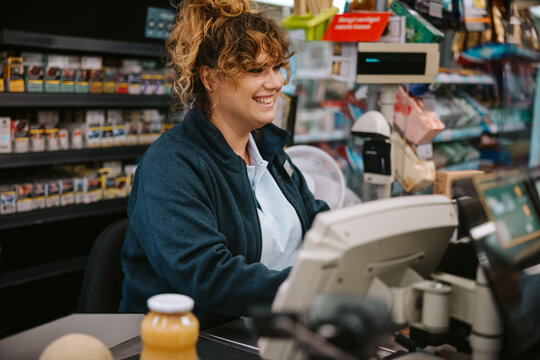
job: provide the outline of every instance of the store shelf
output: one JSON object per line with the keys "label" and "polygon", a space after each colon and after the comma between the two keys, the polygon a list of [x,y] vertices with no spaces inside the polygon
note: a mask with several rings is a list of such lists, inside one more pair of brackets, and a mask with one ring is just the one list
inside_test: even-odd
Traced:
{"label": "store shelf", "polygon": [[84,108],[99,107],[117,108],[124,107],[135,107],[139,108],[158,107],[162,108],[169,107],[172,103],[170,95],[140,95],[118,94],[85,94],[63,93],[0,93],[0,107],[7,108],[5,107],[18,108],[23,107],[42,108],[75,107],[86,107]]}
{"label": "store shelf", "polygon": [[38,33],[7,29],[0,30],[0,44],[4,47],[9,46],[24,47],[28,48],[75,52],[79,52],[87,54],[113,54],[125,56],[150,57],[155,58],[163,58],[165,53],[165,44],[121,41],[88,38]]}
{"label": "store shelf", "polygon": [[477,138],[481,136],[484,130],[484,128],[480,125],[478,126],[470,127],[466,128],[454,129],[446,129],[442,131],[435,136],[432,141],[433,143],[448,142],[468,139]]}
{"label": "store shelf", "polygon": [[510,123],[500,125],[496,124],[483,124],[485,131],[493,135],[501,135],[519,132],[528,131],[527,126],[523,123],[516,123],[518,124]]}
{"label": "store shelf", "polygon": [[84,270],[87,262],[88,256],[81,256],[79,257],[72,258],[65,260],[56,262],[19,270],[4,273],[0,275],[0,289],[14,286],[51,277]]}
{"label": "store shelf", "polygon": [[41,224],[78,218],[110,214],[125,211],[127,207],[128,198],[104,200],[95,203],[71,205],[62,207],[57,207],[4,215],[0,215],[0,230]]}
{"label": "store shelf", "polygon": [[327,132],[313,132],[305,134],[295,134],[293,139],[295,144],[303,144],[315,142],[330,141],[341,141],[346,139],[347,135],[345,130],[334,130]]}
{"label": "store shelf", "polygon": [[15,168],[35,166],[63,164],[78,163],[92,161],[102,161],[126,159],[136,159],[142,155],[148,147],[148,145],[136,145],[128,146],[84,149],[76,150],[68,150],[30,153],[18,153],[0,154],[0,169]]}

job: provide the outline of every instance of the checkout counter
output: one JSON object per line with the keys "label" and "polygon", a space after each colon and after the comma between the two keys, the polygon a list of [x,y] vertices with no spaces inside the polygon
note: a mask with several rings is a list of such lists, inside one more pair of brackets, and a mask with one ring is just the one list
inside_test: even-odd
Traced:
{"label": "checkout counter", "polygon": [[[420,195],[380,200],[319,214],[305,238],[297,261],[288,278],[279,289],[272,307],[272,313],[296,313],[308,323],[314,309],[313,300],[320,294],[348,294],[358,299],[373,297],[384,300],[394,323],[436,333],[450,332],[449,319],[454,318],[472,325],[470,339],[474,359],[527,359],[540,358],[540,216],[540,171],[476,176],[461,188],[457,202],[441,195]],[[140,330],[141,314],[74,314],[13,336],[0,340],[1,359],[36,359],[46,346],[55,339],[67,333],[80,332],[95,336],[106,345],[117,359],[137,359],[141,349]],[[201,331],[197,347],[201,360],[226,359],[296,359],[302,356],[296,344],[303,340],[294,331],[281,339],[266,335],[257,339],[244,318],[206,331]],[[447,246],[455,236],[460,208],[460,225],[463,214],[467,214],[470,241],[474,243],[480,264],[476,281],[435,272]],[[320,318],[322,313],[340,316],[347,307],[341,308],[331,301],[314,314]],[[422,352],[412,352],[398,357],[402,359],[433,359],[438,357]],[[378,347],[376,357],[383,358],[401,349],[398,344],[387,349]],[[509,297],[509,285],[513,291]]]}

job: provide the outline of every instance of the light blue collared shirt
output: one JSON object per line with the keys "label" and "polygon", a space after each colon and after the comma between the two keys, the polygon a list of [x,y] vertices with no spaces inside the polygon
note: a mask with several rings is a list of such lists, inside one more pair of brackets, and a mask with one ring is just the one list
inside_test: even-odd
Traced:
{"label": "light blue collared shirt", "polygon": [[271,175],[267,168],[268,162],[261,157],[252,135],[249,136],[248,149],[251,165],[247,167],[248,176],[258,204],[258,213],[262,234],[262,252],[260,261],[270,269],[281,270],[294,264],[301,244],[302,236],[302,230],[299,218],[294,208],[285,197]]}

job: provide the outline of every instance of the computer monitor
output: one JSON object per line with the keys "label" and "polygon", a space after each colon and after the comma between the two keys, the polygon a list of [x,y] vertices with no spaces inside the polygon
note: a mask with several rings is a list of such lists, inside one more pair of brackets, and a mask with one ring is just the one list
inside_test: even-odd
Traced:
{"label": "computer monitor", "polygon": [[528,172],[511,171],[503,173],[480,176],[473,179],[478,196],[488,222],[471,229],[471,236],[474,241],[480,264],[484,269],[502,317],[506,339],[502,358],[521,359],[540,358],[540,219],[537,206],[540,200],[534,188],[540,184],[540,177],[530,176]]}
{"label": "computer monitor", "polygon": [[[311,229],[307,232],[297,260],[288,278],[280,288],[273,303],[272,310],[276,312],[293,312],[305,315],[316,293],[350,293],[362,296],[369,296],[376,278],[383,281],[388,287],[402,287],[429,277],[436,267],[457,225],[457,214],[453,202],[447,197],[440,195],[417,195],[373,201],[318,214]],[[261,338],[259,342],[260,354],[264,359],[294,359],[298,355],[292,340]]]}

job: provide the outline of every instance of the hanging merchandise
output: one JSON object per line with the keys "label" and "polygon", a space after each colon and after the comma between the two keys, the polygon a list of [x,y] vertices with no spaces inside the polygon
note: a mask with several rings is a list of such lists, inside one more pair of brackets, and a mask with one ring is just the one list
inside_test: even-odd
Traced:
{"label": "hanging merchandise", "polygon": [[465,29],[468,31],[484,31],[489,28],[490,23],[490,19],[488,15],[487,2],[484,0],[461,0],[463,3],[463,21],[465,25]]}

